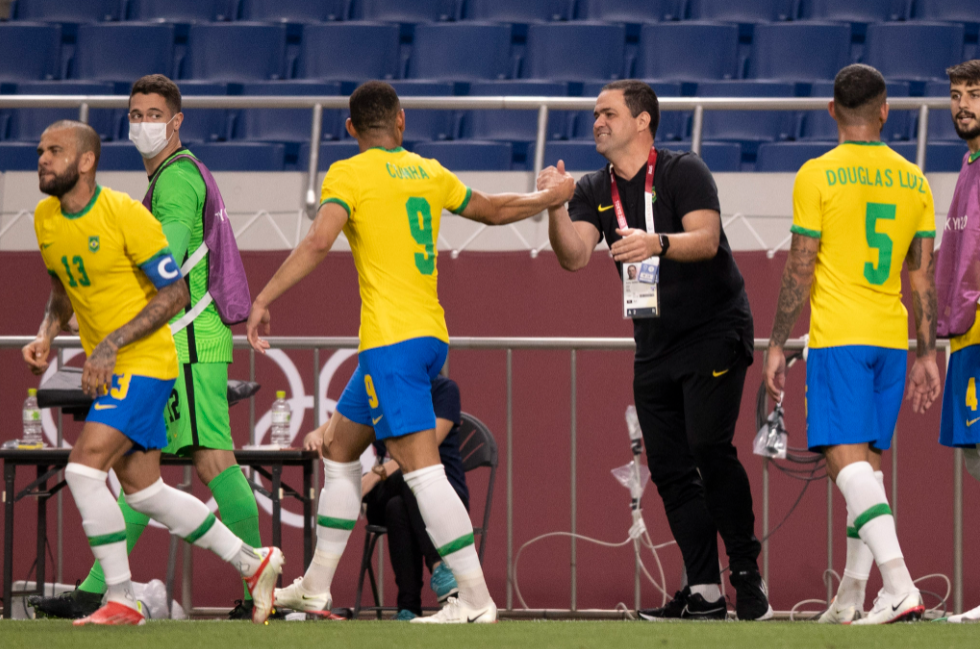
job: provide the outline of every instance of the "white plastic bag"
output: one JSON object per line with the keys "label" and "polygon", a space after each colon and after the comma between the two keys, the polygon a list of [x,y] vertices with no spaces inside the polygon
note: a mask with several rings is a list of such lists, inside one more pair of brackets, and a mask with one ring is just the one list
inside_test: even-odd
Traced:
{"label": "white plastic bag", "polygon": [[784,414],[781,404],[777,404],[765,423],[759,430],[753,442],[753,454],[775,459],[786,459],[787,443],[788,436],[784,424]]}

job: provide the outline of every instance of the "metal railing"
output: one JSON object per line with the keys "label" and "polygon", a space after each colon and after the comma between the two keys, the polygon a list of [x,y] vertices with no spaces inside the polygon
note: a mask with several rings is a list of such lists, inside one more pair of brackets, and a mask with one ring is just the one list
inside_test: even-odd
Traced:
{"label": "metal railing", "polygon": [[[451,337],[450,349],[506,351],[506,541],[507,573],[506,610],[513,611],[513,570],[514,562],[513,516],[514,506],[513,468],[513,350],[541,350],[568,351],[570,355],[570,532],[577,533],[577,352],[590,350],[633,351],[636,343],[630,338],[571,338],[493,337]],[[289,350],[313,350],[314,395],[313,400],[314,424],[320,426],[320,350],[357,349],[357,337],[268,337],[272,349]],[[962,482],[963,452],[958,448],[954,452],[953,481],[953,608],[956,613],[963,611],[963,505]],[[769,459],[762,459],[762,573],[768,584],[770,552],[768,537],[770,529],[770,512]],[[832,514],[834,484],[827,479],[827,568],[833,568],[833,542],[834,530]],[[577,563],[576,540],[571,538],[569,611],[577,611]],[[58,494],[56,577],[61,581],[63,537],[61,493]],[[255,381],[255,354],[244,336],[234,336],[234,349],[249,350],[249,379]],[[33,336],[0,336],[0,349],[18,349],[33,340]],[[897,436],[892,448],[892,485],[891,504],[897,515]],[[185,607],[190,605],[191,563],[186,552],[183,564]],[[79,338],[63,336],[55,339],[53,347],[61,354],[61,350],[80,347]],[[249,401],[250,442],[256,443],[254,395]],[[803,340],[791,340],[784,346],[788,350],[801,350],[804,346]],[[634,588],[637,609],[640,605],[639,594],[640,575],[637,565]],[[948,365],[950,350],[948,341],[942,340],[936,344],[944,354]],[[768,347],[768,339],[754,339],[755,351],[765,351]],[[57,419],[59,446],[63,438],[60,413]],[[914,350],[916,342],[910,339],[909,347]]]}
{"label": "metal railing", "polygon": [[[348,109],[348,98],[341,96],[188,96],[181,99],[184,108],[222,109],[276,108],[311,109],[311,127],[310,151],[307,169],[309,174],[304,199],[305,212],[312,220],[319,204],[316,184],[319,173],[319,144],[322,136],[322,113],[324,109]],[[595,98],[514,96],[486,97],[401,97],[402,108],[441,110],[537,110],[538,116],[533,170],[536,177],[544,165],[549,112],[553,110],[578,111],[594,109]],[[829,98],[721,98],[666,97],[658,99],[662,111],[693,111],[691,150],[700,155],[702,144],[704,110],[767,110],[790,111],[826,110]],[[79,108],[79,120],[87,123],[91,108],[128,109],[128,96],[62,95],[0,95],[0,109],[43,107],[52,108]],[[949,109],[949,99],[942,97],[895,97],[888,100],[892,110],[918,110],[916,164],[925,172],[929,109]]]}

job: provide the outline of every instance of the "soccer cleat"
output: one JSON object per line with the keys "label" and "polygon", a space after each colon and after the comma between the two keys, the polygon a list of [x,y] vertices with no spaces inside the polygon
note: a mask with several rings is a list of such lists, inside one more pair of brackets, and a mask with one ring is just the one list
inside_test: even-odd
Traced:
{"label": "soccer cleat", "polygon": [[831,602],[827,610],[822,613],[816,622],[823,624],[849,624],[861,618],[864,613],[855,605],[846,605],[838,604],[836,596]]}
{"label": "soccer cleat", "polygon": [[948,616],[943,620],[949,623],[974,623],[980,621],[980,607],[976,608],[961,614]]}
{"label": "soccer cleat", "polygon": [[[89,616],[74,621],[73,626],[96,625],[111,625],[132,626],[145,624],[145,618],[141,611],[118,602],[110,601]],[[142,605],[137,601],[138,608],[142,610]]]}
{"label": "soccer cleat", "polygon": [[766,584],[757,570],[743,570],[734,572],[730,576],[730,581],[736,591],[736,616],[741,621],[762,621],[769,620],[774,616],[774,612],[769,603]]}
{"label": "soccer cleat", "polygon": [[331,614],[330,609],[332,604],[332,600],[329,592],[317,595],[307,594],[302,587],[303,577],[298,577],[291,585],[281,589],[275,589],[274,598],[275,606],[309,614],[319,615],[325,617]]}
{"label": "soccer cleat", "polygon": [[686,587],[682,590],[676,592],[674,598],[663,607],[637,610],[637,614],[640,619],[648,621],[687,620],[724,620],[727,616],[727,607],[725,599],[721,598],[715,602],[707,602],[701,594],[692,594],[690,588]]}
{"label": "soccer cleat", "polygon": [[854,621],[853,625],[872,625],[889,624],[897,622],[910,622],[920,620],[925,609],[919,590],[916,589],[900,595],[891,595],[881,590],[876,598],[872,609],[862,619]]}
{"label": "soccer cleat", "polygon": [[274,590],[277,579],[281,573],[284,560],[282,551],[275,547],[254,548],[254,551],[263,559],[260,565],[251,576],[242,578],[253,600],[252,622],[260,625],[267,620],[272,611]]}
{"label": "soccer cleat", "polygon": [[67,619],[78,619],[89,616],[98,610],[102,604],[103,595],[76,589],[72,591],[68,591],[56,597],[30,596],[27,601],[28,605],[34,608],[36,617],[49,617]]}
{"label": "soccer cleat", "polygon": [[455,578],[451,570],[445,562],[441,562],[432,572],[430,582],[430,587],[436,595],[439,603],[444,603],[449,597],[458,595],[458,586]]}
{"label": "soccer cleat", "polygon": [[400,609],[397,614],[393,619],[395,621],[410,621],[418,617],[416,614],[409,610],[405,609]]}
{"label": "soccer cleat", "polygon": [[411,620],[410,623],[443,624],[492,623],[497,622],[497,607],[492,601],[487,605],[478,609],[474,609],[467,606],[456,597],[449,597],[444,607],[434,615],[423,617],[417,617]]}

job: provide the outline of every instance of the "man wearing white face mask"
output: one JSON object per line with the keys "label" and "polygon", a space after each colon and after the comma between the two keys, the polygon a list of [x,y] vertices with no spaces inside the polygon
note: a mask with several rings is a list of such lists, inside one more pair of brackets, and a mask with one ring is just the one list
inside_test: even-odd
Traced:
{"label": "man wearing white face mask", "polygon": [[[180,373],[164,412],[169,445],[162,452],[192,457],[197,473],[214,495],[222,522],[251,547],[260,547],[258,512],[252,489],[236,461],[230,429],[227,397],[228,365],[232,360],[232,334],[228,325],[247,318],[250,301],[241,263],[220,194],[209,171],[180,142],[180,128],[184,119],[179,88],[164,75],[148,75],[136,81],[131,90],[129,116],[131,140],[142,156],[151,183],[144,204],[161,224],[173,256],[181,266],[191,296],[189,305],[169,322],[177,348]],[[59,598],[36,598],[32,603],[37,610],[56,617],[83,617],[98,607],[106,588],[101,566],[96,562],[87,578],[74,591]],[[119,503],[125,517],[128,549],[132,549],[149,520],[146,516],[131,509],[120,495]],[[231,613],[232,619],[251,619],[252,603],[248,592]],[[245,304],[244,312],[228,305],[228,301]]]}

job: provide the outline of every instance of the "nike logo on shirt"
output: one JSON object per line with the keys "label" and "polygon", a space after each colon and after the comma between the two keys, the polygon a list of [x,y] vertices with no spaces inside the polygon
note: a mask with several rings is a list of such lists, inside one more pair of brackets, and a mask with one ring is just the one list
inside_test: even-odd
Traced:
{"label": "nike logo on shirt", "polygon": [[598,211],[601,212],[607,211],[613,208],[613,205],[604,206],[600,204],[598,207]]}
{"label": "nike logo on shirt", "polygon": [[966,420],[966,426],[969,427],[971,426],[978,421],[980,421],[980,417],[970,420]]}
{"label": "nike logo on shirt", "polygon": [[113,409],[117,407],[116,405],[110,404],[95,403],[94,406],[95,410],[100,410]]}
{"label": "nike logo on shirt", "polygon": [[725,374],[730,370],[728,369],[724,369],[726,370],[718,371],[712,371],[712,375],[716,378],[721,376]]}

